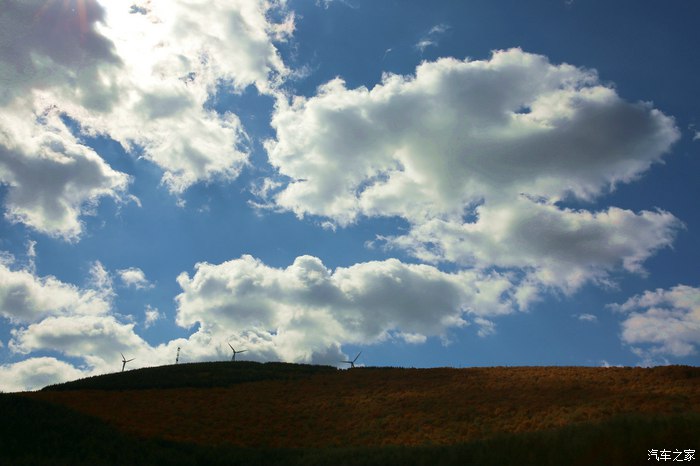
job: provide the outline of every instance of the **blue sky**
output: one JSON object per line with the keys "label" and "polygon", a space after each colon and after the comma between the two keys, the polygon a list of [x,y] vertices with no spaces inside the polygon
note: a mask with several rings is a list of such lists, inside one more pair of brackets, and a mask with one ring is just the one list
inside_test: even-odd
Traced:
{"label": "blue sky", "polygon": [[700,65],[695,3],[683,1],[481,1],[455,2],[328,0],[208,2],[144,0],[128,3],[91,0],[9,0],[0,13],[0,252],[0,391],[32,389],[63,380],[120,370],[122,352],[132,368],[173,363],[179,346],[182,362],[229,359],[229,344],[246,350],[245,359],[334,364],[362,352],[359,364],[426,367],[513,365],[626,365],[697,364],[700,341],[700,223],[697,213],[700,128],[694,89]]}

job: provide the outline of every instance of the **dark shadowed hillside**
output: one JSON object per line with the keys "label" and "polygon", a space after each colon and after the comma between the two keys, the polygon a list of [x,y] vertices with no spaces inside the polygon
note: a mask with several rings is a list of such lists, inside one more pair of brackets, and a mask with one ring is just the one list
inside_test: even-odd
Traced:
{"label": "dark shadowed hillside", "polygon": [[268,380],[291,380],[308,377],[315,374],[337,372],[336,368],[329,366],[294,364],[275,362],[262,363],[245,361],[232,362],[205,362],[152,367],[90,377],[70,382],[45,387],[43,391],[104,390],[134,390],[143,389],[198,388],[225,387],[240,383]]}

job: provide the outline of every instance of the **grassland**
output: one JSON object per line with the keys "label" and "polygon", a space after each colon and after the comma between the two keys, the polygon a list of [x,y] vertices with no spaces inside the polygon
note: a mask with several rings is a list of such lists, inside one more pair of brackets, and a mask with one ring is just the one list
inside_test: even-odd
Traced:
{"label": "grassland", "polygon": [[[54,426],[69,422],[79,431],[70,434],[83,439],[86,451],[101,451],[104,464],[572,464],[647,464],[647,449],[700,449],[700,368],[681,366],[650,368],[529,367],[449,369],[358,368],[344,371],[322,366],[238,362],[195,364],[134,371],[78,381],[32,393],[0,396],[1,412],[45,410],[39,418],[50,419]],[[26,430],[36,436],[49,435],[46,444],[62,444],[54,437],[70,431],[56,426],[51,429],[26,417]],[[127,442],[138,455],[119,462],[120,448],[96,447],[113,443]],[[27,445],[19,433],[1,433],[17,439],[15,453]]]}

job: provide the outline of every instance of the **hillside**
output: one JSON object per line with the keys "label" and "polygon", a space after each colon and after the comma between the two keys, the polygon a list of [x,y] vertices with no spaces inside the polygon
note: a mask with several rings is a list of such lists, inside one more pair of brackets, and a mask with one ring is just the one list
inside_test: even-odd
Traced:
{"label": "hillside", "polygon": [[350,448],[347,464],[356,464],[363,455],[400,458],[409,450],[412,463],[423,453],[427,462],[436,455],[458,455],[445,464],[460,464],[480,451],[502,450],[497,463],[490,463],[482,456],[478,464],[507,464],[507,458],[521,457],[514,464],[528,464],[521,455],[532,450],[532,464],[569,464],[555,461],[555,451],[582,460],[596,454],[596,463],[606,464],[600,456],[604,450],[618,464],[646,464],[648,448],[700,449],[700,368],[683,366],[650,368],[520,367],[449,369],[358,368],[345,371],[319,366],[236,362],[196,364],[137,370],[73,382],[22,395],[23,399],[69,409],[73,413],[104,421],[105,426],[131,438],[197,449],[236,449],[235,458],[258,451],[284,452],[285,463],[306,451],[303,464],[309,463],[308,451],[332,455]]}
{"label": "hillside", "polygon": [[106,390],[121,390],[224,387],[240,383],[268,380],[292,380],[307,377],[316,374],[337,372],[336,367],[304,364],[292,364],[276,362],[261,363],[245,361],[239,361],[234,363],[219,361],[215,362],[191,363],[144,368],[90,377],[69,382],[45,387],[42,391]]}

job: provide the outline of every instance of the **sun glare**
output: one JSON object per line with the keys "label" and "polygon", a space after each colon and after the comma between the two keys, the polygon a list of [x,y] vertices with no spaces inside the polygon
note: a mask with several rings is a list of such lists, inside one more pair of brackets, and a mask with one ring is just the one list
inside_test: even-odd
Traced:
{"label": "sun glare", "polygon": [[81,35],[87,33],[89,29],[88,20],[87,8],[84,0],[47,0],[37,12],[35,16],[37,19],[46,15],[56,15],[65,21],[64,26],[77,27],[80,31]]}

